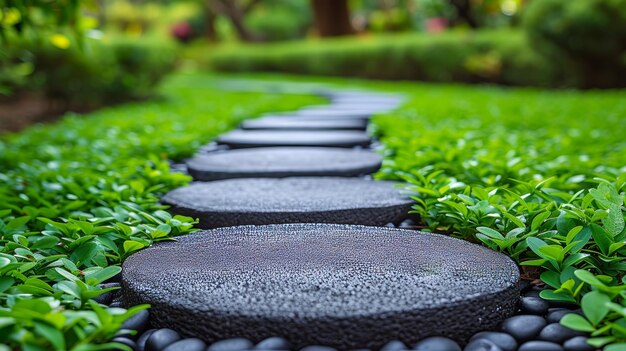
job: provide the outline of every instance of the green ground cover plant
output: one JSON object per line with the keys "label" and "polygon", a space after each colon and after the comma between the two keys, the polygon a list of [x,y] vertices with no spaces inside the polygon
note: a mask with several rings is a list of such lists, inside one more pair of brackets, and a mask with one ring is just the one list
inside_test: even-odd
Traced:
{"label": "green ground cover plant", "polygon": [[168,80],[161,90],[162,99],[108,108],[85,116],[69,116],[55,125],[34,127],[22,133],[0,137],[0,350],[75,350],[131,349],[106,342],[119,330],[123,321],[148,306],[137,306],[127,310],[100,305],[92,299],[109,290],[97,286],[121,272],[120,263],[131,254],[151,244],[193,231],[194,219],[171,215],[157,202],[161,195],[190,181],[190,177],[170,171],[168,159],[179,160],[190,155],[216,135],[234,127],[241,120],[265,111],[288,110],[323,100],[309,96],[227,92],[212,85],[211,79],[204,75],[176,75]]}
{"label": "green ground cover plant", "polygon": [[593,333],[590,343],[598,347],[610,344],[605,350],[623,350],[626,344],[626,238],[624,201],[626,188],[626,143],[623,132],[626,128],[626,95],[623,91],[601,92],[563,92],[515,89],[471,88],[459,86],[417,86],[406,90],[410,100],[395,112],[374,118],[375,130],[384,145],[385,163],[376,178],[405,181],[416,202],[412,210],[421,220],[422,230],[443,233],[485,245],[510,256],[523,267],[526,278],[540,278],[548,287],[541,294],[542,298],[581,304],[585,316],[569,315],[561,322],[568,327]]}

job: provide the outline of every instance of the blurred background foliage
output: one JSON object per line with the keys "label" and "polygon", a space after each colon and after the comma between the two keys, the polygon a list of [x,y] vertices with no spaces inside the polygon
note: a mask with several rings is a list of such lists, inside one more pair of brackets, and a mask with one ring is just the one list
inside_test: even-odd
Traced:
{"label": "blurred background foliage", "polygon": [[177,64],[226,71],[269,71],[372,78],[575,88],[610,88],[626,86],[626,0],[239,0],[0,0],[0,115],[6,113],[8,103],[13,115],[19,115],[23,105],[35,106],[31,100],[42,101],[42,111],[84,110],[111,103],[150,96],[153,86]]}

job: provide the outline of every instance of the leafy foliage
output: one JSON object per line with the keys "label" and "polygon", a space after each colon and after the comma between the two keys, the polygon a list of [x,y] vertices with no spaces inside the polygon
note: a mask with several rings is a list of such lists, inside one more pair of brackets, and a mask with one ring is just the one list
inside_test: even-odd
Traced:
{"label": "leafy foliage", "polygon": [[214,136],[232,127],[242,119],[264,111],[294,108],[320,99],[295,95],[289,97],[254,93],[230,93],[207,85],[207,76],[194,77],[181,75],[173,78],[163,87],[164,100],[133,104],[107,109],[85,116],[69,116],[57,125],[36,127],[19,134],[0,139],[0,348],[32,350],[98,350],[124,347],[104,343],[116,333],[123,321],[147,306],[139,306],[126,310],[97,305],[93,298],[110,290],[98,285],[116,276],[121,271],[119,264],[132,253],[148,246],[193,231],[194,219],[170,215],[158,201],[162,194],[189,181],[188,176],[171,172],[168,160],[185,158]]}
{"label": "leafy foliage", "polygon": [[527,278],[538,278],[535,267],[539,267],[540,277],[548,288],[541,293],[542,298],[582,304],[585,317],[571,315],[562,323],[573,328],[593,332],[595,345],[611,344],[609,351],[626,341],[625,297],[623,277],[626,266],[625,194],[626,190],[626,146],[622,134],[626,112],[623,92],[552,92],[525,90],[470,89],[463,87],[441,87],[437,89],[418,87],[408,90],[411,100],[397,112],[375,118],[376,129],[384,145],[385,163],[376,178],[405,180],[416,202],[412,211],[420,216],[425,230],[443,232],[469,241],[478,242],[508,255],[525,267]]}

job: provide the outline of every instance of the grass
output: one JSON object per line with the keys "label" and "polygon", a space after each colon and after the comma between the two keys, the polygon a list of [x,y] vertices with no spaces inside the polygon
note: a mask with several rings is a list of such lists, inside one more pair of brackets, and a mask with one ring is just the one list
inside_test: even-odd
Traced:
{"label": "grass", "polygon": [[[581,304],[585,316],[567,316],[562,322],[571,327],[592,332],[594,345],[612,344],[606,350],[618,350],[626,340],[626,286],[625,282],[626,234],[624,223],[624,189],[626,181],[626,143],[622,135],[626,125],[626,91],[559,91],[379,82],[314,78],[316,82],[347,88],[357,87],[404,93],[408,101],[395,112],[374,117],[372,129],[383,143],[384,165],[375,178],[403,180],[417,202],[412,210],[421,216],[423,230],[440,232],[485,245],[502,252],[523,265],[526,278],[541,278],[548,286],[542,297]],[[294,95],[222,92],[213,86],[220,76],[175,75],[162,86],[163,100],[111,108],[82,117],[70,117],[56,125],[36,128],[3,139],[0,143],[0,263],[0,344],[29,346],[32,350],[59,349],[89,350],[115,333],[122,321],[142,306],[127,312],[97,305],[89,299],[103,291],[95,285],[120,271],[117,266],[126,256],[154,242],[193,231],[193,219],[169,216],[156,201],[162,193],[189,182],[186,176],[170,173],[167,159],[183,159],[216,135],[261,111],[273,111],[322,102],[317,98]],[[286,80],[299,84],[312,79],[277,75],[227,76],[276,82]],[[248,80],[243,86],[257,87]]]}
{"label": "grass", "polygon": [[188,182],[190,177],[170,172],[168,159],[183,159],[217,135],[233,127],[242,120],[266,111],[287,110],[322,101],[311,96],[225,92],[214,86],[211,77],[204,75],[174,75],[161,88],[162,100],[118,106],[83,116],[69,116],[55,125],[34,127],[19,134],[3,136],[0,144],[0,350],[81,350],[112,349],[111,345],[100,346],[115,334],[124,320],[147,306],[138,306],[128,311],[100,306],[90,299],[107,291],[96,286],[120,272],[119,264],[132,253],[155,242],[190,232],[195,222],[190,218],[169,215],[158,202],[161,195]]}

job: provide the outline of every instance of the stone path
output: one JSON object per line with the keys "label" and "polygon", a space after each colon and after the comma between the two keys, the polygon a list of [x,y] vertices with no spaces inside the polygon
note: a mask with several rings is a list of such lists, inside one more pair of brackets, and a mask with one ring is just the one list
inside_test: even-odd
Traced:
{"label": "stone path", "polygon": [[[491,328],[513,313],[519,294],[517,287],[519,272],[514,263],[505,256],[469,243],[443,236],[382,227],[405,219],[412,203],[393,182],[374,181],[361,176],[375,171],[380,165],[380,157],[368,148],[373,144],[364,130],[371,114],[390,110],[402,101],[400,96],[357,92],[324,92],[332,104],[244,122],[241,129],[223,135],[216,140],[223,150],[200,154],[187,162],[188,171],[199,181],[168,193],[161,201],[172,206],[170,211],[199,218],[202,228],[219,228],[180,238],[178,242],[162,243],[133,255],[123,264],[122,281],[125,301],[129,304],[151,303],[152,327],[174,329],[188,337],[196,337],[212,344],[210,350],[248,350],[253,344],[247,339],[220,340],[224,338],[245,337],[257,342],[276,335],[285,337],[281,342],[299,348],[308,344],[330,345],[339,349],[376,348],[395,338],[409,344],[429,335],[445,335],[463,344],[473,333]],[[162,338],[161,334],[179,337],[176,332],[166,330],[147,340]],[[423,343],[456,343],[432,338]],[[241,345],[226,349],[222,344]],[[194,345],[204,345],[203,341],[193,340]]]}

